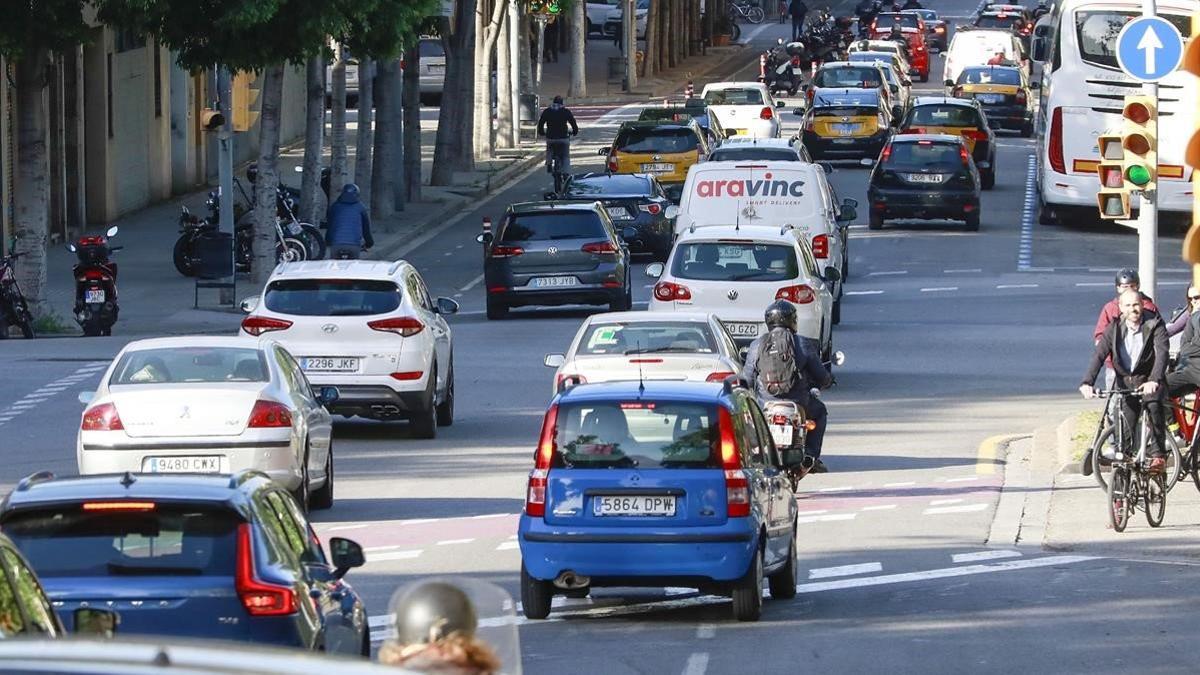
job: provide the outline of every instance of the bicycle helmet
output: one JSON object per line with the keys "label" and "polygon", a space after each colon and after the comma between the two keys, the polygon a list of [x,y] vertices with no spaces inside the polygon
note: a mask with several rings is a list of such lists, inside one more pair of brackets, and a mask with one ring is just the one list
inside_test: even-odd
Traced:
{"label": "bicycle helmet", "polygon": [[1140,279],[1137,271],[1130,268],[1124,268],[1118,272],[1115,278],[1115,285],[1119,286],[1125,284],[1140,285]]}
{"label": "bicycle helmet", "polygon": [[765,322],[769,330],[779,327],[784,327],[794,332],[797,328],[798,316],[793,304],[785,300],[777,300],[768,306],[765,312]]}

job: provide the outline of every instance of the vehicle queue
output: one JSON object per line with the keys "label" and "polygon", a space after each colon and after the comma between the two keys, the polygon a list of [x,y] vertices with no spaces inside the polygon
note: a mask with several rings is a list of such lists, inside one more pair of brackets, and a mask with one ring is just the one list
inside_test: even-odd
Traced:
{"label": "vehicle queue", "polygon": [[[795,113],[802,129],[785,139],[780,115],[785,106],[762,82],[708,82],[699,97],[622,125],[604,154],[605,171],[572,176],[559,194],[509,207],[495,229],[481,233],[487,319],[506,320],[514,307],[603,304],[610,312],[587,317],[563,352],[545,356],[556,373],[527,486],[519,530],[522,608],[527,618],[545,618],[555,595],[581,596],[603,586],[689,586],[732,597],[737,620],[759,618],[764,578],[774,599],[796,595],[796,480],[813,466],[802,450],[811,419],[766,415],[754,382],[742,378],[747,345],[769,333],[763,309],[781,300],[795,308],[797,335],[813,342],[826,369],[841,364],[834,339],[850,269],[848,225],[857,218],[857,201],[839,198],[827,177],[834,161],[848,159],[871,167],[867,205],[871,230],[894,218],[953,219],[979,229],[979,194],[995,181],[995,127],[1030,132],[1036,89],[1023,48],[1027,24],[1001,9],[949,38],[945,97],[912,96],[910,78],[928,79],[928,41],[948,39],[930,9],[878,15],[866,39],[815,72]],[[77,450],[80,478],[30,475],[0,504],[0,524],[14,547],[0,539],[0,553],[37,574],[57,617],[42,611],[50,635],[97,622],[133,634],[232,639],[356,655],[370,654],[366,610],[344,575],[366,561],[361,547],[346,538],[317,539],[306,513],[333,506],[336,462],[332,415],[407,421],[420,439],[454,423],[453,299],[433,297],[419,271],[407,262],[340,261],[281,263],[260,294],[241,303],[246,314],[237,337],[133,341],[109,365],[96,392],[84,395]],[[631,312],[634,253],[653,258],[645,273],[655,281],[648,311]],[[999,44],[1007,62],[992,63]]]}

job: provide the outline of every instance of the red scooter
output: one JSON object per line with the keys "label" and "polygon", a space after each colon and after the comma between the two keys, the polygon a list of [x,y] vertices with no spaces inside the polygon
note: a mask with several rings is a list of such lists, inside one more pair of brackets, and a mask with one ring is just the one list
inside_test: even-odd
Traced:
{"label": "red scooter", "polygon": [[108,229],[104,235],[83,236],[66,247],[76,255],[78,262],[73,268],[76,288],[74,310],[75,318],[83,330],[85,336],[111,335],[113,325],[117,321],[119,310],[116,281],[118,265],[110,259],[111,254],[124,248],[120,246],[113,247],[109,245],[109,239],[117,234],[118,228],[114,226]]}

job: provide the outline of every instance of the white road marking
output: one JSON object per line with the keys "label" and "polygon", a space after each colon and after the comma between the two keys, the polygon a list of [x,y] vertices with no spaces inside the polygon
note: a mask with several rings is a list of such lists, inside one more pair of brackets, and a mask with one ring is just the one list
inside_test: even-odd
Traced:
{"label": "white road marking", "polygon": [[925,288],[921,288],[919,292],[946,292],[955,291],[959,290],[958,287],[927,287]]}
{"label": "white road marking", "polygon": [[965,477],[948,478],[944,481],[949,483],[977,481],[980,476],[967,476]]}
{"label": "white road marking", "polygon": [[706,673],[709,659],[709,654],[705,652],[697,652],[690,655],[683,671],[683,675],[703,675]]}
{"label": "white road marking", "polygon": [[952,562],[956,563],[977,562],[1000,559],[1017,557],[1021,557],[1021,553],[1011,550],[992,550],[958,554],[952,554]]}
{"label": "white road marking", "polygon": [[742,44],[748,44],[762,32],[770,27],[770,23],[767,22],[747,34],[744,39],[739,42]]}
{"label": "white road marking", "polygon": [[808,593],[866,587],[989,573],[1000,572],[1079,563],[1099,559],[1095,556],[1061,555],[1040,558],[1017,560],[967,566],[944,568],[915,572],[807,583],[798,585],[797,590],[801,593]]}
{"label": "white road marking", "polygon": [[820,509],[816,510],[804,510],[798,511],[798,515],[803,516],[816,515],[828,513],[828,509]]}
{"label": "white road marking", "polygon": [[1157,285],[1162,286],[1183,286],[1188,285],[1191,283],[1188,281],[1157,281]]}
{"label": "white road marking", "polygon": [[470,516],[471,519],[486,519],[493,518],[510,516],[516,514],[500,513],[494,513],[492,514],[485,514]]}
{"label": "white road marking", "polygon": [[977,268],[973,268],[969,269],[949,269],[943,270],[943,274],[966,273],[981,273],[983,269]]}
{"label": "white road marking", "polygon": [[884,505],[876,505],[864,507],[860,510],[865,512],[874,511],[879,511],[892,510],[897,508],[897,504],[888,504]]}
{"label": "white road marking", "polygon": [[908,274],[908,270],[899,270],[895,271],[884,271],[870,272],[867,276],[883,276],[904,275]]}
{"label": "white road marking", "polygon": [[852,486],[840,486],[838,487],[833,487],[821,488],[819,492],[825,493],[832,492],[848,491],[856,489]]}
{"label": "white road marking", "polygon": [[951,498],[949,499],[939,499],[930,501],[930,506],[936,506],[954,504],[960,503],[965,500],[961,498]]}
{"label": "white road marking", "polygon": [[908,487],[917,485],[915,481],[908,481],[904,482],[897,482],[884,484],[883,487],[887,488]]}
{"label": "white road marking", "polygon": [[1023,209],[1021,221],[1022,225],[1018,249],[1018,271],[1025,272],[1031,271],[1032,259],[1033,227],[1035,203],[1036,157],[1032,154],[1028,156]]}
{"label": "white road marking", "polygon": [[877,295],[885,293],[883,290],[863,290],[861,291],[845,291],[845,295],[849,296],[854,295]]}
{"label": "white road marking", "polygon": [[697,628],[696,637],[699,639],[711,639],[715,637],[716,627],[711,624],[700,624]]}
{"label": "white road marking", "polygon": [[1033,284],[1002,284],[996,285],[996,289],[1011,289],[1032,288],[1036,288],[1040,285],[1035,283]]}
{"label": "white road marking", "polygon": [[368,557],[368,562],[374,562],[415,559],[423,553],[423,550],[401,550],[399,551],[385,552],[374,555]]}
{"label": "white road marking", "polygon": [[823,568],[810,569],[808,579],[817,579],[850,576],[878,572],[882,570],[882,565],[878,562],[856,564]]}
{"label": "white road marking", "polygon": [[417,519],[403,520],[398,523],[401,525],[412,525],[430,523],[439,521],[437,519]]}
{"label": "white road marking", "polygon": [[466,544],[476,540],[473,538],[465,538],[463,539],[457,539],[437,541],[435,545],[439,546],[453,545]]}
{"label": "white road marking", "polygon": [[983,503],[969,504],[953,506],[949,506],[930,508],[924,510],[922,515],[935,515],[974,512],[986,509],[989,504]]}
{"label": "white road marking", "polygon": [[[323,529],[328,532],[362,529],[368,527],[369,523],[359,523],[355,524],[351,524],[334,526]],[[318,523],[317,525],[318,529],[320,526]]]}
{"label": "white road marking", "polygon": [[857,514],[855,513],[846,513],[844,514],[834,514],[805,517],[800,517],[796,520],[799,523],[826,522],[852,520],[856,518]]}
{"label": "white road marking", "polygon": [[481,274],[472,280],[467,284],[459,289],[460,291],[464,293],[470,290],[475,286],[482,282],[484,278],[484,274]]}
{"label": "white road marking", "polygon": [[519,548],[519,542],[515,541],[505,541],[496,547],[495,551],[513,550]]}

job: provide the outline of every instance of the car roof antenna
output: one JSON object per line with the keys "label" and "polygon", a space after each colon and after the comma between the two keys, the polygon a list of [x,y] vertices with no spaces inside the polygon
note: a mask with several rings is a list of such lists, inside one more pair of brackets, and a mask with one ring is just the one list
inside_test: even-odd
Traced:
{"label": "car roof antenna", "polygon": [[[638,366],[639,394],[640,399],[644,394],[645,387],[641,360],[640,358],[635,360]],[[638,354],[642,353],[640,344],[640,340],[636,341]]]}

